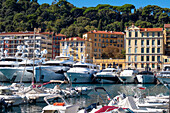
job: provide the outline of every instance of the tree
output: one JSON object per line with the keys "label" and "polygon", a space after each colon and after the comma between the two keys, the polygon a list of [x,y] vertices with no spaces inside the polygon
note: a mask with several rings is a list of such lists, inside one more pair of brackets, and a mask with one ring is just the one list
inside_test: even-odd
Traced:
{"label": "tree", "polygon": [[98,30],[102,30],[102,20],[100,18],[98,25]]}

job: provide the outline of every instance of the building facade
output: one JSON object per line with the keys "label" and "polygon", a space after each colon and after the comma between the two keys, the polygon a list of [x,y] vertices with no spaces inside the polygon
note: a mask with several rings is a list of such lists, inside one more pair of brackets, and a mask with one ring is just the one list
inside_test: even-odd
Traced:
{"label": "building facade", "polygon": [[165,51],[165,55],[166,55],[170,56],[170,24],[164,24],[164,37]]}
{"label": "building facade", "polygon": [[163,61],[164,40],[163,39],[163,28],[141,28],[133,25],[125,29],[126,35],[126,67],[131,66],[135,67],[140,70],[144,70],[146,66],[149,66],[153,70],[161,69]]}
{"label": "building facade", "polygon": [[100,65],[100,70],[107,68],[116,68],[125,69],[125,59],[94,59],[93,62],[95,65]]}
{"label": "building facade", "polygon": [[[31,32],[27,31],[25,32],[4,32],[0,33],[0,47],[4,49],[2,50],[8,50],[8,55],[10,56],[14,56],[17,51],[17,46],[20,45],[25,45],[26,49],[25,51],[26,53],[26,57],[31,58],[33,57],[34,46],[34,32]],[[41,32],[41,29],[37,29],[35,35],[35,49],[39,51],[39,52],[45,49],[48,51],[47,55],[44,56],[48,59],[54,59],[55,57],[60,55],[60,40],[66,38],[66,36],[61,34],[56,34],[52,32]]]}
{"label": "building facade", "polygon": [[122,32],[106,31],[101,31],[93,30],[95,31],[90,31],[84,34],[83,35],[83,39],[87,40],[91,40],[92,44],[92,55],[90,56],[91,58],[95,57],[97,59],[101,59],[102,53],[105,53],[106,49],[111,48],[115,49],[116,48],[119,54],[120,52],[121,54],[121,50],[124,49],[124,33]]}
{"label": "building facade", "polygon": [[92,63],[93,61],[93,59],[89,56],[92,56],[92,42],[90,40],[86,40],[79,37],[69,37],[71,38],[66,38],[61,40],[60,43],[60,55],[67,56],[73,56],[74,60],[77,61],[81,61],[83,58],[84,57],[86,61],[87,62],[88,62]]}

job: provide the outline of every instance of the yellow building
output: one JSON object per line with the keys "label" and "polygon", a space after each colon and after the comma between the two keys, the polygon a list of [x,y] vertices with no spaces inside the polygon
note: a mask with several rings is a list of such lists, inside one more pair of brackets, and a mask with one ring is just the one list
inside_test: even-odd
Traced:
{"label": "yellow building", "polygon": [[92,45],[91,41],[86,39],[86,40],[79,37],[70,37],[72,38],[67,38],[60,41],[60,55],[73,56],[74,60],[76,61],[80,61],[84,58],[82,57],[85,57],[87,63],[88,62],[92,63],[93,62],[93,58],[91,57],[92,55]]}
{"label": "yellow building", "polygon": [[100,59],[102,55],[102,53],[105,53],[105,51],[109,46],[109,48],[114,47],[112,48],[117,48],[118,53],[121,53],[121,50],[124,49],[124,33],[122,32],[106,31],[101,31],[93,30],[95,31],[90,31],[84,34],[83,35],[83,39],[87,40],[91,40],[92,44],[92,56],[90,56],[91,58],[95,57],[96,59]]}
{"label": "yellow building", "polygon": [[153,70],[161,69],[163,61],[163,51],[164,47],[163,38],[163,28],[140,28],[133,25],[125,29],[126,35],[126,67],[130,66],[128,65],[134,66],[138,69],[140,70],[144,70],[146,66],[149,66]]}
{"label": "yellow building", "polygon": [[165,51],[165,55],[166,55],[170,56],[170,24],[164,24],[164,37]]}
{"label": "yellow building", "polygon": [[111,68],[115,67],[118,68],[125,69],[125,59],[94,59],[93,62],[95,65],[100,65],[100,69],[103,69],[111,67]]}

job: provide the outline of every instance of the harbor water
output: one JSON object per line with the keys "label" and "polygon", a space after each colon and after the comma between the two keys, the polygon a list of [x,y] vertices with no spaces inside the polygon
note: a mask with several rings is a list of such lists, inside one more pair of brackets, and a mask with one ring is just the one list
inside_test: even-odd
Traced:
{"label": "harbor water", "polygon": [[[156,95],[161,94],[168,95],[169,93],[168,89],[164,86],[163,85],[147,84],[144,85],[140,84],[73,84],[72,86],[74,87],[79,86],[83,87],[84,86],[95,88],[96,87],[104,87],[111,95],[113,97],[119,94],[120,93],[124,93],[127,95],[134,95],[134,92],[131,90],[137,87],[146,87],[146,89],[144,90],[137,89],[137,91],[141,93],[145,93],[147,95]],[[103,103],[105,103],[99,97],[97,93],[94,90],[91,92],[86,96],[75,97],[66,99],[67,102],[73,104],[79,104],[80,106],[80,108],[89,106],[90,104],[98,102]],[[48,105],[44,102],[44,103],[29,104],[25,104],[18,106],[13,107],[8,109],[8,111],[3,112],[6,113],[41,113],[44,106]],[[106,99],[106,103],[107,102],[106,95],[106,93],[102,91],[100,91],[101,94],[104,99]],[[53,87],[58,84],[49,84],[44,87],[50,88],[54,88]],[[69,85],[63,85],[60,87],[64,88],[68,86]],[[6,85],[11,85],[9,84],[3,84]],[[26,84],[27,86],[31,84]]]}

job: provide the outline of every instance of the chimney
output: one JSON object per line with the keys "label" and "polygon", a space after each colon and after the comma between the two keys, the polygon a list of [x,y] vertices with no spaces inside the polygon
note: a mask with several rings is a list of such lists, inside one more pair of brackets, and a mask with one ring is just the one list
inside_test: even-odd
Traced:
{"label": "chimney", "polygon": [[146,27],[145,30],[146,31],[147,31]]}

